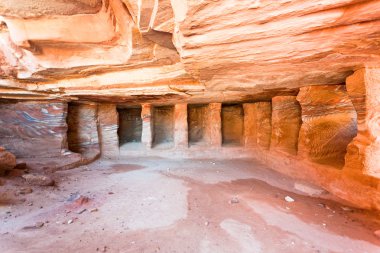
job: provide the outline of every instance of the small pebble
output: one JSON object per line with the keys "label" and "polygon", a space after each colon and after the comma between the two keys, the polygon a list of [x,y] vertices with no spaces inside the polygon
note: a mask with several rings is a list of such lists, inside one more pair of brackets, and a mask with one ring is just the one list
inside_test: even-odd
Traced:
{"label": "small pebble", "polygon": [[235,204],[239,203],[239,199],[237,197],[233,197],[229,202],[231,204]]}
{"label": "small pebble", "polygon": [[286,202],[294,202],[295,200],[289,196],[286,196],[285,199]]}

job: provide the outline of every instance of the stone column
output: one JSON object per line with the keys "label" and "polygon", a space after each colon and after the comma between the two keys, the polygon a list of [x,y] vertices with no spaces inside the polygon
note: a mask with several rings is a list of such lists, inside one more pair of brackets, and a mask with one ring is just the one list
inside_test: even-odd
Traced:
{"label": "stone column", "polygon": [[207,113],[206,124],[206,138],[207,142],[210,147],[221,147],[222,143],[221,119],[221,103],[210,103],[208,107]]}
{"label": "stone column", "polygon": [[318,86],[309,86],[301,88],[297,98],[301,105],[302,111],[302,125],[300,131],[299,138],[298,153],[300,156],[315,162],[326,164],[339,168],[343,167],[347,146],[355,136],[357,131],[356,112],[346,91],[344,85],[320,85]]}
{"label": "stone column", "polygon": [[300,127],[302,122],[301,117],[301,109],[300,105],[296,99],[296,96],[277,96],[272,99],[272,127],[271,146],[271,150],[276,150],[283,151],[290,154],[295,155],[297,154],[298,139]]}
{"label": "stone column", "polygon": [[271,115],[272,113],[271,102],[258,102],[253,105],[255,105],[257,125],[256,124],[257,132],[257,142],[258,146],[265,149],[269,149],[271,140],[271,133],[272,129],[271,122]]}
{"label": "stone column", "polygon": [[380,93],[380,69],[373,68],[359,69],[352,75],[348,77],[346,81],[347,91],[357,112],[358,130],[358,134],[350,144],[347,149],[345,169],[352,172],[358,172],[380,178]]}
{"label": "stone column", "polygon": [[245,147],[253,147],[257,145],[257,128],[256,111],[256,107],[254,103],[245,103],[244,105],[243,103],[244,115],[244,143]]}
{"label": "stone column", "polygon": [[142,144],[146,146],[148,149],[152,148],[153,138],[153,106],[150,104],[142,104],[142,110],[141,114],[142,122],[142,133],[141,140]]}
{"label": "stone column", "polygon": [[176,104],[174,110],[174,144],[176,148],[187,148],[188,146],[188,132],[187,111],[187,104]]}
{"label": "stone column", "polygon": [[119,147],[118,132],[117,134],[118,128],[118,116],[117,109],[115,104],[98,104],[98,126],[100,147],[102,156],[108,158],[113,158],[119,156]]}

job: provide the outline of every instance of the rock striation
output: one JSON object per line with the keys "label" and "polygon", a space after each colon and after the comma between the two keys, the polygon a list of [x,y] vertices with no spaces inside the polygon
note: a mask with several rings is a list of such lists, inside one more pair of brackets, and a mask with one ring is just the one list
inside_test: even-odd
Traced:
{"label": "rock striation", "polygon": [[68,107],[68,113],[67,120],[68,128],[67,135],[68,149],[74,152],[81,154],[91,160],[97,157],[100,153],[100,148],[99,143],[97,118],[98,114],[97,108],[97,104],[75,104],[71,103]]}
{"label": "rock striation", "polygon": [[380,71],[377,69],[362,69],[357,71],[352,75],[348,77],[346,83],[348,94],[352,101],[357,113],[358,129],[358,134],[348,146],[347,151],[345,168],[350,171],[364,173],[375,177],[380,178],[380,142],[379,138],[380,134],[380,90],[379,86],[380,80]]}
{"label": "rock striation", "polygon": [[355,136],[357,132],[357,122],[356,113],[351,101],[343,85],[329,85],[327,86],[312,86],[301,88],[299,93],[297,99],[301,105],[302,111],[302,125],[300,131],[299,138],[298,153],[302,156],[315,162],[329,164],[334,164],[338,167],[342,167],[344,163],[344,159],[346,152],[346,147]]}
{"label": "rock striation", "polygon": [[283,151],[289,154],[296,155],[298,148],[298,137],[301,124],[301,109],[300,105],[296,99],[296,96],[277,96],[272,99],[272,122],[271,149]]}
{"label": "rock striation", "polygon": [[[256,0],[78,0],[2,0],[0,4],[0,144],[5,150],[0,149],[0,172],[11,169],[16,159],[27,159],[28,168],[40,167],[40,159],[56,158],[50,169],[74,167],[99,156],[111,159],[125,155],[203,158],[225,158],[253,157],[288,175],[310,181],[361,207],[380,210],[379,131],[379,118],[380,3],[376,0],[280,0],[276,1]],[[71,160],[69,165],[56,162]]]}
{"label": "rock striation", "polygon": [[166,0],[141,1],[137,0],[81,1],[40,0],[35,2],[7,0],[0,3],[0,77],[0,96],[4,98],[32,98],[49,99],[53,98],[82,99],[115,102],[151,102],[158,100],[177,102],[213,102],[258,99],[269,99],[275,95],[294,95],[296,89],[306,84],[317,84],[321,85],[343,83],[347,75],[359,68],[376,65],[380,57],[378,50],[380,6],[377,0],[280,1],[244,0],[239,1],[225,0],[216,1]]}
{"label": "rock striation", "polygon": [[0,105],[1,124],[0,125],[0,145],[2,146],[19,158],[30,157],[55,157],[60,156],[67,146],[67,140],[66,136],[67,128],[66,118],[67,114],[67,104],[60,102],[34,101],[30,102],[4,103]]}

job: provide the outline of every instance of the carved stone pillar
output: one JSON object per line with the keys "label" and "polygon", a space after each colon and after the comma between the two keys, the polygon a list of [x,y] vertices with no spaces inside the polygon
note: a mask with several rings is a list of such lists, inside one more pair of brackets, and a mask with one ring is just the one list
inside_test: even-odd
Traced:
{"label": "carved stone pillar", "polygon": [[271,146],[271,150],[276,150],[283,151],[290,154],[295,155],[297,154],[298,139],[300,127],[302,122],[301,117],[301,109],[300,105],[296,99],[296,96],[277,96],[272,98],[272,125]]}
{"label": "carved stone pillar", "polygon": [[221,147],[222,143],[221,119],[221,103],[210,103],[208,106],[208,110],[206,122],[206,129],[207,127],[206,136],[207,142],[210,147]]}
{"label": "carved stone pillar", "polygon": [[257,124],[256,111],[256,107],[254,103],[245,103],[244,105],[243,103],[244,115],[244,143],[245,147],[252,147],[257,146]]}
{"label": "carved stone pillar", "polygon": [[142,133],[141,140],[142,144],[146,146],[149,150],[152,146],[153,138],[153,108],[151,104],[142,104],[142,110],[141,114],[142,122]]}
{"label": "carved stone pillar", "polygon": [[111,158],[119,156],[119,147],[118,132],[117,134],[118,128],[118,114],[117,109],[115,104],[98,104],[98,122],[99,138],[101,153],[102,157]]}
{"label": "carved stone pillar", "polygon": [[176,148],[187,148],[188,146],[188,132],[187,111],[187,104],[176,104],[174,110],[174,144]]}

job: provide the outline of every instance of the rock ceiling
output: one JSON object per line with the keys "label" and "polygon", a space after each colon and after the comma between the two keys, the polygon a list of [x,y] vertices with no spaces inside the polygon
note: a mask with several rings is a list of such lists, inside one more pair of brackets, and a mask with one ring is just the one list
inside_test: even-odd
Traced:
{"label": "rock ceiling", "polygon": [[345,0],[135,0],[1,0],[0,8],[0,97],[8,99],[47,99],[88,100],[122,102],[133,102],[152,101],[159,102],[182,101],[196,102],[209,101],[264,100],[275,94],[294,93],[295,89],[306,85],[343,83],[345,79],[352,71],[365,66],[375,66],[380,57],[380,1]]}

